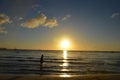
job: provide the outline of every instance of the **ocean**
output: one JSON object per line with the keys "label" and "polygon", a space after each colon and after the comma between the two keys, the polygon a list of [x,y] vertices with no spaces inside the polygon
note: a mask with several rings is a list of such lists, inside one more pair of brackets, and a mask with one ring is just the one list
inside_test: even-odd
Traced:
{"label": "ocean", "polygon": [[[120,74],[120,52],[99,52],[81,51],[48,51],[26,50],[0,50],[0,74],[20,75],[67,75],[76,75],[93,74]],[[42,65],[40,63],[40,58],[43,53],[44,57],[44,61]]]}

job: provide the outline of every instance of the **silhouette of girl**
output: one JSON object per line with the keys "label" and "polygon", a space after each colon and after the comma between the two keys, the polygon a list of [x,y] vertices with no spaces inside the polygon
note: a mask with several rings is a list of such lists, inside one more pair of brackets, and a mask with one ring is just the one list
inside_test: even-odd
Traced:
{"label": "silhouette of girl", "polygon": [[40,60],[40,70],[42,70],[43,66],[43,57],[44,57],[42,53]]}
{"label": "silhouette of girl", "polygon": [[43,64],[43,54],[42,54],[40,59],[40,63]]}

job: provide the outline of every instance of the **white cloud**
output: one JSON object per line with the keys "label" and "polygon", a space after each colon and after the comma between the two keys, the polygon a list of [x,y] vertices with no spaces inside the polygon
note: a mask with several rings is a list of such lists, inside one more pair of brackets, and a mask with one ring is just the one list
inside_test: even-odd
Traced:
{"label": "white cloud", "polygon": [[113,13],[111,16],[111,18],[113,18],[120,17],[120,13]]}
{"label": "white cloud", "polygon": [[41,14],[41,15],[35,18],[30,19],[27,21],[21,24],[21,26],[28,28],[32,28],[30,29],[36,28],[41,26],[46,27],[52,28],[57,26],[58,24],[57,20],[55,19],[48,19],[47,21],[47,16],[43,14]]}
{"label": "white cloud", "polygon": [[4,14],[0,14],[0,25],[2,25],[6,23],[11,23],[10,18],[6,15]]}
{"label": "white cloud", "polygon": [[44,24],[47,18],[44,14],[41,14],[41,15],[35,18],[33,18],[21,24],[21,26],[28,28],[36,28]]}
{"label": "white cloud", "polygon": [[71,16],[72,15],[67,15],[63,17],[62,20],[64,21],[70,18]]}
{"label": "white cloud", "polygon": [[44,25],[46,27],[52,28],[57,26],[58,24],[57,20],[55,19],[50,19],[46,21]]}

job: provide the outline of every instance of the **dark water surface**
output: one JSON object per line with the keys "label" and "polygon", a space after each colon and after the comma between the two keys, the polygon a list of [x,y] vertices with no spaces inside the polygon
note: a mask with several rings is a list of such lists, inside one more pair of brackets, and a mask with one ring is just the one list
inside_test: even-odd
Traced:
{"label": "dark water surface", "polygon": [[[14,74],[25,75],[23,74],[30,75],[73,75],[90,74],[120,74],[120,53],[118,52],[114,53],[110,52],[80,52],[58,51],[29,51],[11,50],[0,50],[0,74]],[[40,57],[43,53],[44,57],[44,62],[41,68],[40,67]]]}

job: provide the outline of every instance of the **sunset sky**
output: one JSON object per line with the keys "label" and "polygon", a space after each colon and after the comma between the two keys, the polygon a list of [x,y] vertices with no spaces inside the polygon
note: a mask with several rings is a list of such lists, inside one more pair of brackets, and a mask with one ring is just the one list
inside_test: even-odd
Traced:
{"label": "sunset sky", "polygon": [[0,48],[10,48],[31,49],[48,49],[57,50],[61,49],[60,45],[61,41],[65,39],[69,40],[70,44],[70,49],[73,50],[101,50],[120,51],[120,0],[0,0]]}

